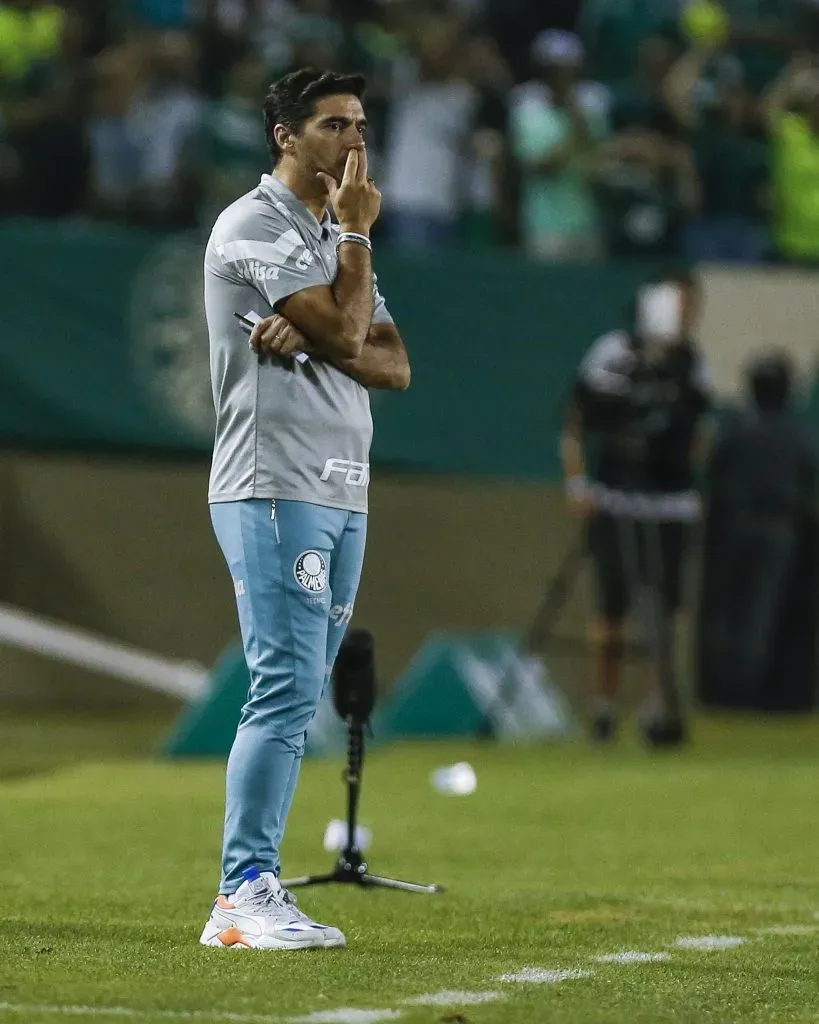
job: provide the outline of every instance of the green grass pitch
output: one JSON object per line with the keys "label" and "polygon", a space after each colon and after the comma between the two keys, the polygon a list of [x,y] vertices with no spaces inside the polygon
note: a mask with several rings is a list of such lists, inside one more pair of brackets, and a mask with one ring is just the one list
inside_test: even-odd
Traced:
{"label": "green grass pitch", "polygon": [[[612,750],[590,750],[581,740],[560,746],[513,747],[467,743],[401,745],[373,752],[365,768],[362,819],[375,832],[370,864],[377,872],[446,885],[446,895],[428,896],[331,888],[301,891],[299,900],[307,911],[346,930],[347,950],[287,954],[208,950],[196,943],[216,887],[223,791],[222,764],[181,764],[118,756],[145,743],[117,746],[116,734],[84,764],[59,755],[59,744],[43,741],[39,763],[13,742],[17,729],[0,730],[0,828],[4,901],[0,934],[0,1020],[37,1024],[76,1018],[108,1024],[186,1021],[344,1021],[341,1008],[359,1009],[359,1021],[581,1024],[819,1022],[819,726],[812,721],[708,720],[698,722],[693,746],[683,752],[652,756],[627,737]],[[321,848],[324,826],[344,809],[338,762],[306,762],[284,852],[285,874],[327,870],[331,859]],[[465,758],[477,769],[479,789],[470,797],[443,797],[428,785],[432,769]],[[440,991],[500,994],[486,1003],[419,1006],[408,1001]],[[525,970],[582,972],[561,982],[517,983],[498,979]],[[731,948],[704,950],[677,947],[680,937],[727,936],[746,941]],[[599,962],[596,958],[626,951],[667,954],[662,960],[640,963]]]}

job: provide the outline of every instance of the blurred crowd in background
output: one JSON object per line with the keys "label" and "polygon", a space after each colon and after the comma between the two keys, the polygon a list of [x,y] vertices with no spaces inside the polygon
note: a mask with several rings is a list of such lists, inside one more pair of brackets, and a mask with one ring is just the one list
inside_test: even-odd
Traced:
{"label": "blurred crowd in background", "polygon": [[371,167],[385,197],[379,232],[390,245],[414,249],[450,244],[519,247],[541,261],[589,261],[608,257],[665,256],[745,262],[819,263],[819,0],[382,0],[0,0],[0,214],[95,218],[162,228],[209,228],[218,210],[254,185],[270,165],[259,108],[268,82],[304,64],[367,74]]}

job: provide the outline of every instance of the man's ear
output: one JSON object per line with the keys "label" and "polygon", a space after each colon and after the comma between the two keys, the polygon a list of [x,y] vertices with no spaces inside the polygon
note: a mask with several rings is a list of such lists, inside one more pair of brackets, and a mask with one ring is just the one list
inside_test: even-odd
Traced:
{"label": "man's ear", "polygon": [[292,152],[294,141],[292,130],[287,126],[283,124],[276,124],[274,128],[274,138],[279,149],[283,152]]}

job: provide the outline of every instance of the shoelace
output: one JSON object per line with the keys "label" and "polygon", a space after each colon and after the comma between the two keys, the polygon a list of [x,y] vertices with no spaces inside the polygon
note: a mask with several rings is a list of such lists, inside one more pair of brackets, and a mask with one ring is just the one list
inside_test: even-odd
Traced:
{"label": "shoelace", "polygon": [[293,918],[314,923],[298,906],[296,898],[290,891],[282,887],[278,892],[271,889],[264,892],[250,895],[248,899],[251,904],[263,912],[269,908],[274,908],[285,911]]}
{"label": "shoelace", "polygon": [[252,894],[249,898],[251,904],[263,910],[269,907],[274,906],[278,908],[284,908],[287,904],[287,900],[282,897],[286,890],[282,890],[279,892],[270,889],[264,892],[256,894]]}

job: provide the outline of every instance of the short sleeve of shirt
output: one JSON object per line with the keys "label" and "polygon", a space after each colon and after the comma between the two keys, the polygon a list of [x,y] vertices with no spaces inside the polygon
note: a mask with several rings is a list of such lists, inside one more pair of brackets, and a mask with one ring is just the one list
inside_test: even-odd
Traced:
{"label": "short sleeve of shirt", "polygon": [[372,324],[378,324],[393,323],[394,321],[386,306],[385,301],[378,288],[377,279],[374,274],[374,281],[373,285],[374,295],[374,305],[372,319]]}
{"label": "short sleeve of shirt", "polygon": [[278,210],[254,220],[252,229],[234,232],[242,237],[215,236],[212,244],[227,276],[236,278],[256,288],[273,308],[289,296],[307,288],[330,283],[322,262],[306,244],[299,232]]}
{"label": "short sleeve of shirt", "polygon": [[631,381],[630,374],[633,364],[633,357],[626,339],[618,332],[601,336],[586,353],[580,365],[577,377],[577,384],[595,394],[616,397],[627,397],[631,391]]}

